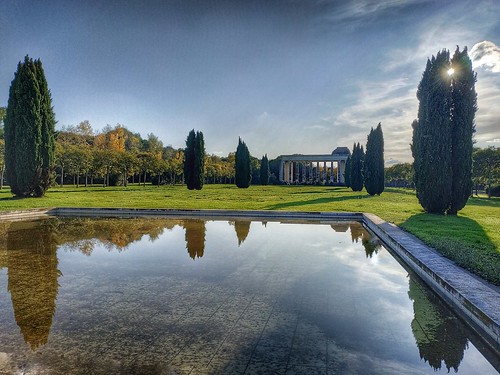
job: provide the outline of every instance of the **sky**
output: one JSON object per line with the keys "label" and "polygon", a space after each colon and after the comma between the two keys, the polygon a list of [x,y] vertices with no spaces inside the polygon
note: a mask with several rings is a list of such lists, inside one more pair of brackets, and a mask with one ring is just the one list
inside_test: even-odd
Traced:
{"label": "sky", "polygon": [[183,149],[189,130],[203,131],[207,153],[223,156],[235,151],[239,136],[245,141],[252,155],[260,158],[266,153],[271,159],[284,154],[328,154],[341,145],[351,148],[355,141],[365,145],[369,130],[381,121],[384,134],[386,165],[412,161],[410,146],[412,134],[411,124],[417,115],[418,103],[416,91],[428,58],[442,49],[468,48],[477,76],[478,107],[475,140],[478,147],[500,146],[500,1],[496,0],[352,0],[138,0],[102,1],[0,0],[0,106],[7,106],[9,88],[18,63],[25,55],[41,59],[52,96],[58,129],[88,120],[95,131],[120,124],[145,138],[152,132],[166,145]]}

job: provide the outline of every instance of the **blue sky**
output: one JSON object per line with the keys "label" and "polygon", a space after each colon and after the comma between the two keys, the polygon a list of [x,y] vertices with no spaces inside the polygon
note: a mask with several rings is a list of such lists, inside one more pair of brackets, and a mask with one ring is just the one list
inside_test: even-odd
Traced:
{"label": "blue sky", "polygon": [[477,88],[479,110],[476,117],[476,140],[479,147],[500,145],[500,1],[390,0],[373,1],[295,0],[261,0],[81,1],[44,1],[2,0],[0,6],[0,107],[7,104],[9,86],[18,62],[26,55],[42,60],[52,96],[59,127],[89,120],[95,130],[119,123],[144,136],[154,132],[167,146],[184,147],[187,134],[193,128],[204,132],[207,152],[223,156],[236,149],[239,135],[243,138],[254,156],[300,153],[329,153],[337,146],[351,146],[355,141],[365,144],[367,133],[381,121],[384,133],[386,162],[410,161],[411,123],[416,116],[418,104],[415,93],[428,57],[442,49],[468,46],[478,77]]}

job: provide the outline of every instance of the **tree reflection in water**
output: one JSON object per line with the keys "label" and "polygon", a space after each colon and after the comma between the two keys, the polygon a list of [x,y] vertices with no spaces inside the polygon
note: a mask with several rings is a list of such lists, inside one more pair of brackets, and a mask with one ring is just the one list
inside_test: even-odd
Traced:
{"label": "tree reflection in water", "polygon": [[420,357],[426,361],[435,370],[441,369],[443,361],[449,373],[452,367],[456,373],[464,355],[464,351],[468,348],[468,340],[461,324],[457,324],[457,318],[451,316],[439,298],[423,287],[410,276],[408,296],[413,301],[414,317],[411,323],[412,331],[419,349]]}
{"label": "tree reflection in water", "polygon": [[182,224],[185,230],[185,234],[186,248],[190,257],[194,260],[194,259],[202,257],[204,253],[206,228],[204,220],[187,220]]}
{"label": "tree reflection in water", "polygon": [[331,227],[337,232],[345,232],[350,228],[351,238],[353,243],[358,243],[361,239],[361,242],[365,250],[366,256],[368,258],[372,258],[373,254],[377,254],[381,246],[381,242],[377,237],[366,230],[361,223],[355,222],[351,222],[347,224],[336,224]]}
{"label": "tree reflection in water", "polygon": [[234,225],[236,233],[238,240],[238,246],[241,246],[246,239],[249,234],[250,229],[251,221],[247,220],[237,220],[233,222],[230,222],[230,224]]}
{"label": "tree reflection in water", "polygon": [[56,252],[57,244],[51,223],[47,222],[43,224],[31,222],[14,222],[9,229],[7,236],[7,257],[6,261],[8,269],[8,289],[11,295],[15,319],[25,341],[33,349],[46,344],[49,334],[56,305],[56,299],[58,292],[58,278],[60,274]]}

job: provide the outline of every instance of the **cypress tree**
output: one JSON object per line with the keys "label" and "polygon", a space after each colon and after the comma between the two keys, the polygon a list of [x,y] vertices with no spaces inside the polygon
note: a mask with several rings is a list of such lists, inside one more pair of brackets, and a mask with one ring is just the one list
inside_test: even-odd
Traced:
{"label": "cypress tree", "polygon": [[239,137],[239,141],[235,156],[235,182],[238,188],[248,188],[250,184],[251,178],[251,171],[250,154],[248,149],[245,143]]}
{"label": "cypress tree", "polygon": [[201,190],[203,186],[205,177],[204,167],[205,151],[204,141],[204,137],[202,132],[197,132],[195,137],[194,144],[194,153],[195,157],[194,164],[194,189]]}
{"label": "cypress tree", "polygon": [[268,158],[266,153],[262,158],[260,165],[260,181],[261,185],[268,185],[270,176],[270,171]]}
{"label": "cypress tree", "polygon": [[40,184],[36,189],[38,189],[38,195],[35,191],[35,195],[42,196],[52,183],[53,181],[53,173],[55,166],[55,115],[53,111],[51,94],[47,84],[41,61],[39,59],[35,61],[37,80],[39,84],[41,99],[41,122],[41,152],[42,172]]}
{"label": "cypress tree", "polygon": [[351,157],[350,155],[346,161],[344,174],[344,178],[345,186],[347,187],[351,187],[350,176],[351,161]]}
{"label": "cypress tree", "polygon": [[5,122],[6,161],[7,177],[13,194],[23,197],[34,196],[38,197],[43,196],[50,183],[51,172],[54,166],[55,143],[54,138],[55,117],[52,107],[50,95],[40,59],[35,61],[26,56],[24,62],[20,62],[10,87],[8,104]]}
{"label": "cypress tree", "polygon": [[350,178],[351,189],[354,191],[361,191],[363,188],[363,173],[362,175],[364,152],[362,147],[359,143],[354,145],[353,150],[353,154],[351,159]]}
{"label": "cypress tree", "polygon": [[477,109],[477,97],[475,89],[476,73],[473,72],[471,60],[468,56],[466,46],[462,52],[457,48],[451,61],[451,65],[453,69],[452,80],[452,104],[451,121],[452,135],[451,139],[452,143],[451,156],[453,181],[452,179],[451,195],[452,199],[448,214],[455,214],[464,207],[471,193],[472,187],[472,165],[473,135],[475,131],[475,127],[474,120]]}
{"label": "cypress tree", "polygon": [[[466,48],[461,53],[458,47],[450,63],[449,51],[444,50],[428,61],[417,91],[417,96],[419,100],[418,119],[413,122],[413,139],[411,147],[414,160],[415,184],[419,201],[426,212],[455,214],[466,204],[471,188],[472,147],[474,128],[474,117],[477,109],[475,87],[476,80]],[[455,70],[451,75],[450,66]]]}
{"label": "cypress tree", "polygon": [[196,134],[193,128],[189,133],[186,142],[186,147],[184,153],[184,175],[186,184],[188,189],[191,190],[195,189],[195,148]]}
{"label": "cypress tree", "polygon": [[384,189],[384,165],[383,150],[384,146],[383,141],[383,135],[381,127],[381,123],[380,122],[375,130],[372,128],[367,140],[365,160],[363,166],[364,182],[367,192],[371,195],[380,195]]}

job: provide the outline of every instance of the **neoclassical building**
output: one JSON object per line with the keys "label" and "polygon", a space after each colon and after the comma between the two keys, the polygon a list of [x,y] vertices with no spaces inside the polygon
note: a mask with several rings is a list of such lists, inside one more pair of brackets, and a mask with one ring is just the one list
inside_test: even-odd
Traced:
{"label": "neoclassical building", "polygon": [[345,165],[347,160],[351,153],[347,147],[337,147],[331,154],[321,155],[304,155],[300,154],[288,155],[282,155],[279,174],[279,181],[288,184],[299,184],[323,182],[326,183],[337,183],[342,184],[346,181],[344,179]]}

